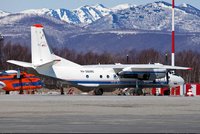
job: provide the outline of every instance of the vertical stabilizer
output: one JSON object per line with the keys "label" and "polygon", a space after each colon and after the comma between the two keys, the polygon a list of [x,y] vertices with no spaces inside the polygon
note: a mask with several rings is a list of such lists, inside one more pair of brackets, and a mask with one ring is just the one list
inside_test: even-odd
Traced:
{"label": "vertical stabilizer", "polygon": [[52,61],[53,60],[52,57],[52,53],[49,48],[45,35],[44,31],[43,30],[43,26],[40,24],[36,24],[31,27],[31,42],[32,46],[31,44],[32,58],[32,63],[34,66],[38,66]]}

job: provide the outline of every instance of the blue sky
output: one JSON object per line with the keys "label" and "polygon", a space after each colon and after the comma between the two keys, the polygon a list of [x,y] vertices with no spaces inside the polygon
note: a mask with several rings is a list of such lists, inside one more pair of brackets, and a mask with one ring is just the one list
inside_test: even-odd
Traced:
{"label": "blue sky", "polygon": [[[156,1],[160,1],[158,0],[0,0],[0,10],[6,11],[9,12],[17,12],[28,9],[47,8],[55,9],[59,8],[74,9],[84,5],[91,5],[102,4],[107,7],[113,7],[120,4],[127,3],[139,5],[148,3]],[[200,9],[200,0],[175,0],[176,5],[181,5],[179,4],[185,3],[190,4]],[[171,3],[171,0],[162,0],[170,3]]]}

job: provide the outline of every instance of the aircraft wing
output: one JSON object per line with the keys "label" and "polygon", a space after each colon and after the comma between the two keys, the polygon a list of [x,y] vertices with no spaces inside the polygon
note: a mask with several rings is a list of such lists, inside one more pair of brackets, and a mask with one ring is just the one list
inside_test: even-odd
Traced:
{"label": "aircraft wing", "polygon": [[192,70],[192,68],[188,67],[174,66],[163,65],[163,69],[164,68],[168,70]]}
{"label": "aircraft wing", "polygon": [[145,65],[132,65],[128,67],[123,68],[122,71],[128,71],[141,70],[139,69],[143,70],[148,69],[146,70],[153,69],[159,69],[174,70],[191,70],[191,68],[187,67],[173,66],[158,64],[159,65],[153,64],[145,64],[147,65],[143,64]]}
{"label": "aircraft wing", "polygon": [[23,67],[29,68],[33,68],[33,65],[31,63],[19,61],[13,60],[9,60],[6,62],[16,65]]}
{"label": "aircraft wing", "polygon": [[187,67],[173,66],[160,64],[158,63],[154,64],[112,64],[108,65],[108,64],[106,65],[102,64],[98,65],[94,65],[86,66],[84,67],[100,68],[112,68],[117,71],[117,70],[122,71],[128,71],[141,70],[145,71],[143,70],[158,69],[174,70],[190,70],[193,68]]}

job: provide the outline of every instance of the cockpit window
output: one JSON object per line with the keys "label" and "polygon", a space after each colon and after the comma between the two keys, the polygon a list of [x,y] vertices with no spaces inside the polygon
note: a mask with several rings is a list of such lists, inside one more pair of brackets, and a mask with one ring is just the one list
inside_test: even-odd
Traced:
{"label": "cockpit window", "polygon": [[179,76],[181,76],[175,73],[172,75]]}

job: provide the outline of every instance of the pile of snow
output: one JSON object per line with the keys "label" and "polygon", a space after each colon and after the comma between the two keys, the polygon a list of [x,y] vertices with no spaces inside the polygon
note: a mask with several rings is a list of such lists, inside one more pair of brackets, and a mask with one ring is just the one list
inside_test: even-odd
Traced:
{"label": "pile of snow", "polygon": [[2,11],[1,9],[0,12],[0,17],[3,17],[9,15],[10,13]]}

